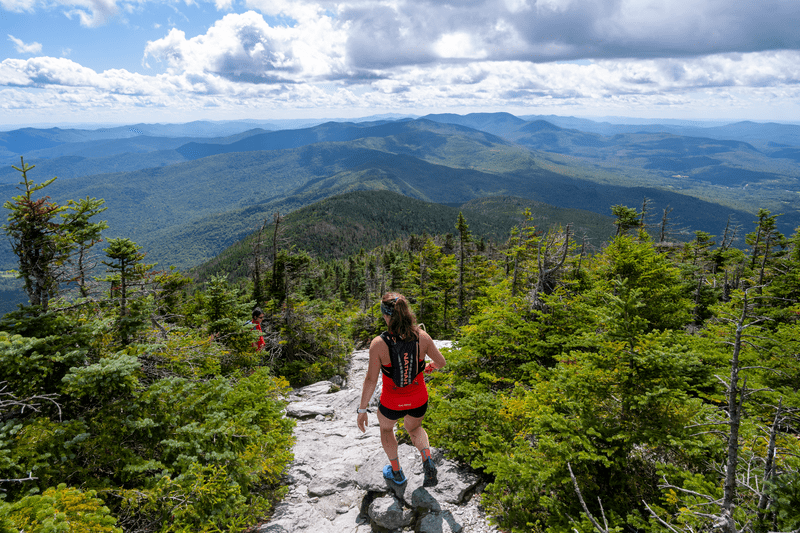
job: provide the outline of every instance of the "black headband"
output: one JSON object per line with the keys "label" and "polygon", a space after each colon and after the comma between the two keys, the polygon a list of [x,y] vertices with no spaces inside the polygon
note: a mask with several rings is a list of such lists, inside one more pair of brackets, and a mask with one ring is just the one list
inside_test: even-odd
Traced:
{"label": "black headband", "polygon": [[391,303],[390,305],[385,304],[387,303],[381,302],[381,311],[383,314],[388,316],[392,316],[394,308],[394,304],[396,303],[399,298],[395,298]]}

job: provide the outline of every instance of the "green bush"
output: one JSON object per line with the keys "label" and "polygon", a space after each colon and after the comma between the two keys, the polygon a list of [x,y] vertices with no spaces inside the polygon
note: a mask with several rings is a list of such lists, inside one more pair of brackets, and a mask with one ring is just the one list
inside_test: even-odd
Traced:
{"label": "green bush", "polygon": [[286,377],[294,388],[327,379],[335,375],[344,375],[347,364],[347,358],[352,351],[353,347],[350,325],[350,314],[341,302],[313,302],[297,301],[289,308],[284,308],[279,320],[281,354],[275,372]]}
{"label": "green bush", "polygon": [[122,529],[116,526],[117,521],[94,491],[83,492],[78,489],[69,487],[63,483],[54,488],[48,488],[43,494],[27,496],[16,502],[0,506],[0,517],[5,523],[6,531],[49,533],[122,533]]}

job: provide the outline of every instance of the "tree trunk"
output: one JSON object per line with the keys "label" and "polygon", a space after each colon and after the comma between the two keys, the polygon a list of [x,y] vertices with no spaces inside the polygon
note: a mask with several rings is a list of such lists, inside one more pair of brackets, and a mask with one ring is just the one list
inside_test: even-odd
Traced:
{"label": "tree trunk", "polygon": [[739,390],[739,356],[741,351],[743,331],[748,311],[748,296],[745,290],[742,306],[742,311],[737,324],[731,361],[731,371],[727,394],[729,415],[729,430],[727,450],[727,463],[725,469],[724,491],[722,504],[723,518],[727,521],[724,527],[727,533],[737,533],[736,526],[732,514],[737,488],[736,474],[738,461],[739,435],[741,420],[742,405],[746,389],[746,380]]}
{"label": "tree trunk", "polygon": [[281,283],[277,280],[278,274],[277,270],[278,268],[277,256],[278,250],[278,245],[279,225],[282,219],[277,211],[273,217],[274,227],[273,242],[272,265],[273,265],[272,280],[273,294],[277,293]]}
{"label": "tree trunk", "polygon": [[759,498],[758,508],[759,514],[759,521],[763,522],[770,499],[766,492],[766,486],[773,476],[774,460],[775,456],[776,440],[777,432],[779,424],[782,407],[782,398],[778,406],[772,428],[771,428],[764,471],[763,488]]}

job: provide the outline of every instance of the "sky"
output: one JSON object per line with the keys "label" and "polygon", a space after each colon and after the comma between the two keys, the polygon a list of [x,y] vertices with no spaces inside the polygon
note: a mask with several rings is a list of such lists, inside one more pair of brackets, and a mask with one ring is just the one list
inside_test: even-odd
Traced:
{"label": "sky", "polygon": [[60,123],[177,123],[198,120],[345,118],[391,113],[422,115],[432,113],[508,112],[516,115],[607,116],[700,120],[800,121],[800,0],[116,0],[0,0],[0,125],[34,125]]}

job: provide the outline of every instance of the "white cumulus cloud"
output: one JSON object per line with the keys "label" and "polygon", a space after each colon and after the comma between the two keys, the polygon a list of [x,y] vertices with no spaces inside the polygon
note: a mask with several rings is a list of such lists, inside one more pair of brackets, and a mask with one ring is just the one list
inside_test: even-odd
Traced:
{"label": "white cumulus cloud", "polygon": [[[139,48],[144,66],[163,66],[155,76],[150,69],[138,73],[116,68],[98,72],[66,58],[7,59],[0,63],[0,86],[9,100],[0,107],[38,100],[43,109],[56,105],[97,106],[172,109],[248,109],[252,106],[273,109],[361,108],[366,109],[480,109],[554,107],[573,113],[594,107],[613,108],[621,115],[639,109],[743,109],[748,105],[790,107],[800,116],[800,11],[795,0],[455,0],[140,0],[0,0],[4,10],[23,13],[57,9],[87,28],[119,21],[123,32],[129,17],[146,13],[151,1],[169,4],[185,18]],[[200,31],[189,24],[194,10],[228,13]],[[39,54],[42,46],[8,35],[20,54]],[[164,21],[151,19],[139,26],[154,29],[171,27]],[[84,56],[77,48],[70,57]]]}
{"label": "white cumulus cloud", "polygon": [[146,43],[144,61],[151,59],[165,62],[170,73],[213,74],[234,81],[253,83],[270,83],[297,82],[320,78],[336,78],[344,75],[344,34],[333,26],[328,18],[324,17],[290,26],[270,26],[261,15],[252,10],[242,14],[230,14],[215,23],[204,35],[188,38],[183,31],[174,28],[164,38]]}
{"label": "white cumulus cloud", "polygon": [[103,25],[118,14],[120,10],[116,0],[56,0],[59,4],[66,8],[65,14],[70,18],[77,17],[81,25],[87,27],[95,27]]}
{"label": "white cumulus cloud", "polygon": [[33,54],[40,53],[42,49],[42,44],[37,42],[29,43],[25,43],[20,39],[8,34],[8,39],[14,43],[17,52],[23,54]]}
{"label": "white cumulus cloud", "polygon": [[0,0],[0,5],[4,10],[14,12],[30,12],[34,11],[35,7],[39,0]]}

